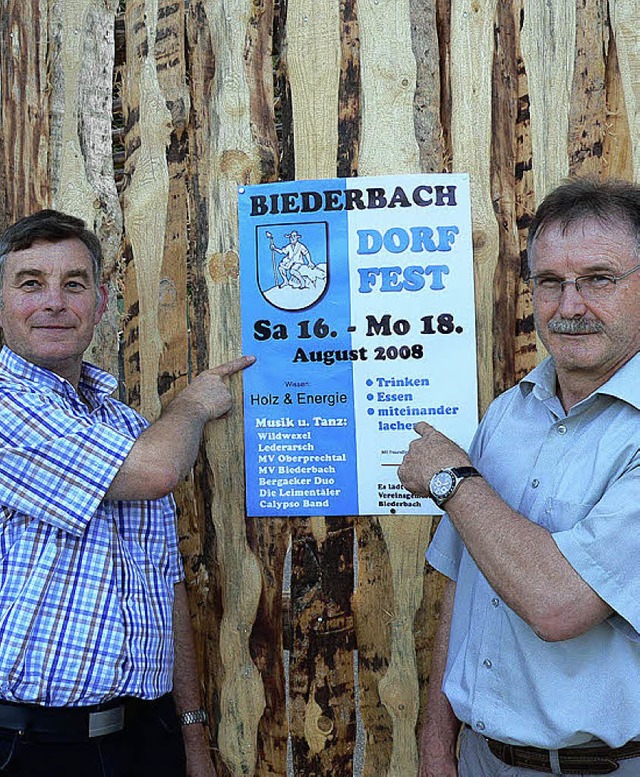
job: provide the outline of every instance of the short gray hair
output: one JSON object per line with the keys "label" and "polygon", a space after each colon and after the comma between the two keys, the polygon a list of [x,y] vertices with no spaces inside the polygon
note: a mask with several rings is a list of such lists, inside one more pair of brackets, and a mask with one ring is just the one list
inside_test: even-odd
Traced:
{"label": "short gray hair", "polygon": [[619,222],[628,224],[636,243],[636,251],[640,256],[640,186],[630,182],[616,179],[598,179],[591,176],[582,178],[568,179],[548,194],[539,206],[529,226],[527,245],[527,254],[529,273],[537,237],[551,224],[558,225],[564,233],[574,224],[587,220],[597,220],[604,224]]}

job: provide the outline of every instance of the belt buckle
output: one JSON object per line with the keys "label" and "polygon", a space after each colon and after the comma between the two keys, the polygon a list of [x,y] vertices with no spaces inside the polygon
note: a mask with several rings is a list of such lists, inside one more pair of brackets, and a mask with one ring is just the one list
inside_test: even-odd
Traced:
{"label": "belt buckle", "polygon": [[89,730],[88,737],[92,738],[118,732],[124,728],[125,713],[125,709],[124,705],[120,705],[111,709],[89,713]]}

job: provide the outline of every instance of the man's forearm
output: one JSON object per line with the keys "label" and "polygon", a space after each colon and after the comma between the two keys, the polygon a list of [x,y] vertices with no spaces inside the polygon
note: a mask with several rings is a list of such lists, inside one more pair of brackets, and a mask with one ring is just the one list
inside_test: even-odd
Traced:
{"label": "man's forearm", "polygon": [[[612,610],[577,573],[560,552],[549,532],[512,509],[493,490],[483,478],[467,478],[444,506],[474,560],[491,585],[510,607],[532,627],[541,638],[549,640],[564,640],[583,633],[610,615]],[[420,423],[415,426],[420,438],[412,442],[398,473],[401,481],[413,494],[428,496],[430,477],[442,468],[468,466],[470,462],[466,452],[428,424]]]}
{"label": "man's forearm", "polygon": [[105,499],[128,500],[155,499],[169,494],[187,474],[195,461],[206,422],[222,417],[232,408],[231,394],[225,380],[255,362],[254,357],[241,357],[201,373],[166,407],[159,419],[143,432],[134,444],[105,495]]}

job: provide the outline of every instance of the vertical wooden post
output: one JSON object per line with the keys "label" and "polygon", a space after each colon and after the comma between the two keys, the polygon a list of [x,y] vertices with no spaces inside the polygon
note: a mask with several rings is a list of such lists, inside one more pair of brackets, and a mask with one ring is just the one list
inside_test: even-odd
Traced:
{"label": "vertical wooden post", "polygon": [[[97,330],[87,358],[98,363],[112,374],[118,374],[118,316],[116,294],[116,264],[122,238],[122,215],[115,184],[111,142],[114,56],[114,28],[117,0],[106,2],[85,0],[73,4],[52,3],[49,24],[50,35],[51,123],[51,150],[50,183],[53,207],[84,219],[100,238],[105,258],[104,277],[109,283],[109,307]],[[102,30],[103,34],[96,36],[95,30]]]}

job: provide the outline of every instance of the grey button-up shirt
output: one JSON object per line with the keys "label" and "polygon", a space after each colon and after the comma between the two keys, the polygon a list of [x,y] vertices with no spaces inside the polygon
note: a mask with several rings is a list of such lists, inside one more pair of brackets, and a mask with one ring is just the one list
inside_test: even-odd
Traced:
{"label": "grey button-up shirt", "polygon": [[543,642],[515,612],[505,605],[478,570],[446,515],[426,555],[431,565],[458,582],[444,689],[458,718],[493,739],[548,748],[560,748],[598,738],[615,747],[640,736],[640,464],[640,357],[638,353],[603,386],[565,413],[557,396],[554,364],[548,358],[517,385],[492,402],[469,450],[472,461],[506,503],[529,519],[548,529],[562,554],[587,583],[616,611],[613,616],[579,637],[556,643]]}

